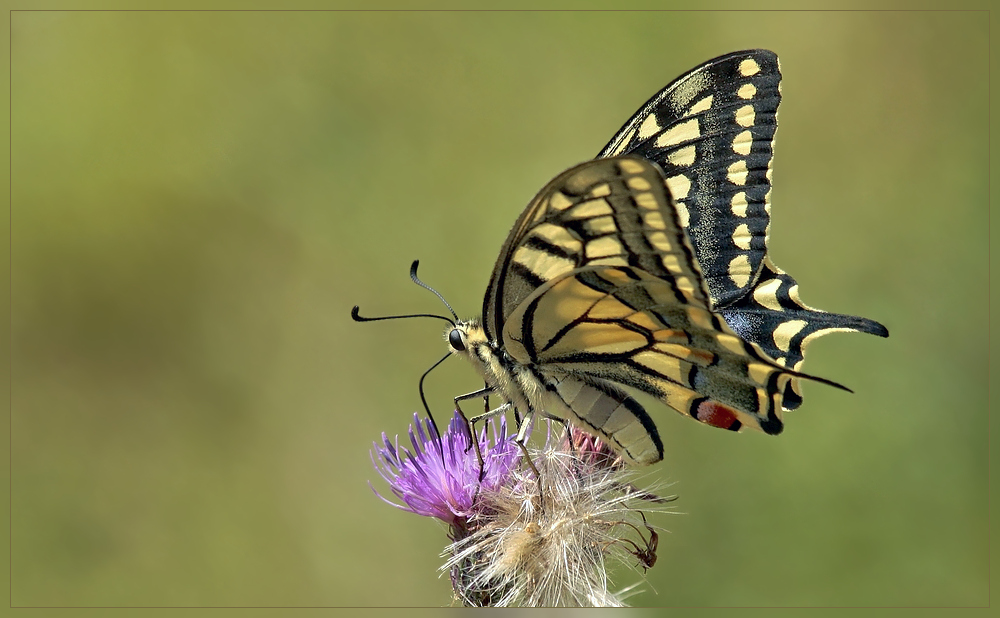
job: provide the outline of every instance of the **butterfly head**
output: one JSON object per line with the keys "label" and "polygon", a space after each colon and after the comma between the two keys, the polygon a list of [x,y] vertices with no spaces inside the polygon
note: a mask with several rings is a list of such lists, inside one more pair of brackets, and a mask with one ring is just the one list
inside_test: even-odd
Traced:
{"label": "butterfly head", "polygon": [[503,367],[503,352],[490,342],[479,320],[457,321],[454,326],[445,330],[444,336],[451,354],[463,357],[469,361],[488,383],[496,385],[506,373]]}
{"label": "butterfly head", "polygon": [[449,349],[453,354],[468,355],[477,348],[484,345],[489,345],[485,332],[478,320],[469,320],[467,321],[457,321],[453,327],[446,328],[444,332],[445,339],[448,343]]}

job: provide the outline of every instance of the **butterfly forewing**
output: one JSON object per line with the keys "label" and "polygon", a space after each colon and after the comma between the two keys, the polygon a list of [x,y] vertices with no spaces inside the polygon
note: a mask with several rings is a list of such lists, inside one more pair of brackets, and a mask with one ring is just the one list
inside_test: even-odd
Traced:
{"label": "butterfly forewing", "polygon": [[[600,157],[634,153],[657,163],[664,171],[680,215],[680,221],[690,239],[710,293],[712,305],[734,331],[786,367],[799,369],[804,356],[804,346],[815,337],[835,331],[860,331],[887,337],[887,329],[868,319],[825,312],[808,307],[799,300],[796,281],[772,264],[766,253],[770,220],[771,164],[781,77],[777,56],[768,50],[747,50],[713,59],[675,80],[644,105],[600,153]],[[797,378],[792,380],[782,403],[789,410],[801,404]]]}
{"label": "butterfly forewing", "polygon": [[693,256],[693,248],[681,232],[675,208],[663,206],[666,192],[662,174],[656,167],[637,157],[589,161],[565,172],[548,184],[521,215],[505,243],[491,279],[484,305],[484,320],[488,336],[495,336],[502,332],[504,322],[532,292],[560,275],[585,266],[633,265],[672,284],[674,296],[680,301],[708,305],[708,294]]}
{"label": "butterfly forewing", "polygon": [[775,54],[759,50],[732,54],[711,61],[680,77],[645,104],[601,152],[600,157],[634,153],[655,162],[662,167],[715,303],[722,306],[741,297],[754,282],[766,252],[766,239],[769,217],[770,167],[778,104],[780,75]]}

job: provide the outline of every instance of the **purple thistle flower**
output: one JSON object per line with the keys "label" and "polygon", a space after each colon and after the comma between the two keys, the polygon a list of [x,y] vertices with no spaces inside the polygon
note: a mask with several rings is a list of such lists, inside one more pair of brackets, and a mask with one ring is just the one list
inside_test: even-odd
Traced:
{"label": "purple thistle flower", "polygon": [[480,468],[475,451],[471,446],[464,421],[456,411],[444,435],[440,437],[429,419],[420,419],[415,412],[409,432],[412,450],[399,446],[398,435],[394,444],[383,432],[381,445],[374,443],[370,453],[374,467],[389,485],[392,493],[405,504],[398,504],[386,499],[373,489],[380,499],[395,507],[421,515],[435,517],[453,526],[461,526],[476,510],[476,498],[480,492],[491,492],[502,486],[518,462],[521,454],[513,436],[507,436],[505,420],[501,418],[498,432],[496,423],[492,420],[488,423],[493,437],[488,438],[485,426],[479,436],[479,445],[484,460],[483,477],[480,482]]}

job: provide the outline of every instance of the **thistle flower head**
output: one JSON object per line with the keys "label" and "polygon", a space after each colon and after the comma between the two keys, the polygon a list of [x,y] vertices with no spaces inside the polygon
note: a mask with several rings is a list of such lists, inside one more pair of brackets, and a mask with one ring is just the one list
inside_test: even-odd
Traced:
{"label": "thistle flower head", "polygon": [[640,501],[662,503],[666,500],[640,490],[630,483],[635,473],[625,468],[602,441],[571,428],[566,436],[555,440],[550,433],[543,449],[529,451],[539,475],[525,466],[512,472],[511,479],[496,491],[481,493],[479,514],[468,522],[468,535],[458,539],[444,552],[449,558],[443,569],[449,570],[456,595],[468,606],[623,606],[623,594],[610,592],[607,571],[609,563],[619,562],[649,568],[655,563],[657,535],[638,508]]}
{"label": "thistle flower head", "polygon": [[[483,457],[482,477],[480,481],[480,467],[463,418],[456,412],[443,436],[439,435],[430,419],[421,419],[415,414],[409,433],[411,449],[400,447],[398,435],[394,443],[383,432],[381,445],[374,443],[370,454],[375,468],[389,485],[392,492],[403,504],[396,503],[377,495],[392,506],[418,514],[437,518],[453,526],[459,526],[475,512],[477,493],[494,491],[504,483],[517,463],[521,453],[512,436],[507,436],[505,421],[487,423],[477,438]],[[492,435],[487,437],[487,428]]]}
{"label": "thistle flower head", "polygon": [[504,421],[489,423],[477,437],[483,457],[482,469],[471,445],[464,420],[457,412],[443,435],[438,434],[430,420],[416,417],[409,430],[410,448],[401,447],[383,434],[381,444],[373,444],[372,462],[401,504],[379,497],[395,507],[447,522],[452,543],[444,552],[447,561],[441,570],[449,573],[457,600],[468,606],[623,606],[623,594],[609,591],[608,564],[622,561],[633,567],[651,568],[656,560],[657,535],[638,507],[667,501],[630,484],[633,474],[604,442],[572,427],[558,437],[552,434],[553,423],[549,423],[544,448],[527,448],[532,464],[523,461],[521,448],[507,432]]}

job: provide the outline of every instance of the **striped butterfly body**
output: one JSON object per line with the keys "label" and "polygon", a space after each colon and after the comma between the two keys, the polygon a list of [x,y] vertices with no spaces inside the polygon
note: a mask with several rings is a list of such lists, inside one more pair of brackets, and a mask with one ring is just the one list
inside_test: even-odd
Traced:
{"label": "striped butterfly body", "polygon": [[523,421],[519,437],[522,441],[536,414],[567,420],[606,440],[628,462],[648,465],[663,458],[663,446],[654,422],[622,386],[648,393],[681,413],[712,426],[733,430],[748,426],[772,435],[782,431],[781,412],[801,404],[800,378],[840,385],[799,372],[807,343],[817,336],[839,330],[889,335],[882,325],[867,319],[818,311],[800,303],[796,281],[772,264],[767,254],[772,146],[781,81],[775,54],[755,49],[716,58],[675,80],[641,108],[594,160],[569,169],[547,185],[520,216],[504,244],[489,283],[481,320],[461,321],[445,333],[452,353],[465,356],[484,378],[487,388],[459,399],[496,394],[505,402],[489,414],[513,410]]}

